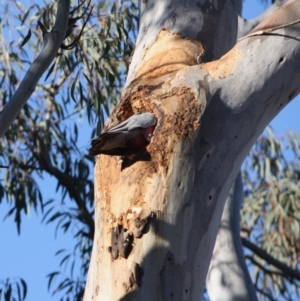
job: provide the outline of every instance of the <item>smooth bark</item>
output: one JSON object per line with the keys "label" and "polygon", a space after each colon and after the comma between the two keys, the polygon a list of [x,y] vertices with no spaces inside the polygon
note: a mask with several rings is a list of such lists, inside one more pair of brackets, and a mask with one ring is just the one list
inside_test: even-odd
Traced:
{"label": "smooth bark", "polygon": [[31,95],[34,91],[39,80],[43,74],[49,67],[57,55],[59,49],[64,39],[68,23],[70,2],[69,0],[60,0],[58,3],[56,18],[54,26],[51,31],[44,35],[44,46],[41,52],[31,65],[25,76],[13,96],[0,113],[0,138],[3,137],[9,127],[15,119]]}
{"label": "smooth bark", "polygon": [[216,240],[206,282],[209,295],[211,301],[258,301],[254,287],[245,261],[240,235],[240,227],[239,218],[240,208],[242,204],[243,196],[243,186],[241,173],[239,173],[235,182],[226,201],[222,216],[221,223]]}
{"label": "smooth bark", "polygon": [[[137,46],[130,69],[126,87],[107,127],[121,122],[135,113],[146,111],[156,114],[158,121],[151,143],[147,148],[149,162],[142,157],[124,166],[121,157],[98,156],[95,171],[95,208],[96,230],[91,262],[84,301],[97,300],[201,300],[209,264],[225,201],[233,182],[246,155],[257,138],[274,116],[299,92],[300,60],[299,25],[283,28],[271,35],[246,38],[233,47],[237,33],[237,13],[234,1],[215,1],[211,4],[191,1],[148,1],[142,17]],[[266,22],[268,26],[292,21],[300,16],[300,1],[291,1],[275,15],[271,15]],[[138,231],[142,222],[146,225],[143,231]],[[220,57],[231,48],[230,52]]]}
{"label": "smooth bark", "polygon": [[[242,300],[257,300],[255,289],[249,274],[245,261],[240,234],[239,213],[243,197],[243,188],[242,184],[241,173],[239,173],[237,178],[226,201],[212,257],[206,282],[209,295],[211,301]],[[242,7],[242,1],[236,1],[239,5],[239,17],[238,38],[245,36],[257,25],[282,5],[284,1],[278,0],[259,16],[250,20],[246,20],[241,17]]]}

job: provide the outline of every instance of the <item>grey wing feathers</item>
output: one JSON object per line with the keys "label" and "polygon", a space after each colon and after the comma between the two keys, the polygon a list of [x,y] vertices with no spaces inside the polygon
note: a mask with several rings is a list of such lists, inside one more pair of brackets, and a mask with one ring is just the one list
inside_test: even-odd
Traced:
{"label": "grey wing feathers", "polygon": [[146,112],[144,113],[136,114],[132,116],[126,120],[115,126],[107,130],[106,133],[115,132],[127,131],[132,130],[138,128],[147,128],[155,125],[157,121],[156,116],[151,113]]}

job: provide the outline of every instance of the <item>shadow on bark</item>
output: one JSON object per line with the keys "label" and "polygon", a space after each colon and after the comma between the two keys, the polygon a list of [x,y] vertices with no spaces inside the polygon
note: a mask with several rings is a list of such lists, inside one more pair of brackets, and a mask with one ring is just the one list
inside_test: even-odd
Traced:
{"label": "shadow on bark", "polygon": [[127,157],[124,157],[121,167],[121,170],[123,170],[129,167],[135,163],[139,161],[151,161],[151,156],[149,152],[145,149],[141,151],[133,156],[131,159]]}
{"label": "shadow on bark", "polygon": [[[129,292],[117,301],[149,300],[155,300],[159,297],[166,301],[170,300],[175,301],[179,301],[186,300],[186,297],[190,295],[189,288],[185,287],[183,275],[188,271],[193,269],[187,264],[188,259],[178,264],[177,262],[180,251],[176,256],[176,261],[174,254],[169,250],[177,250],[172,246],[172,242],[168,241],[169,247],[159,247],[151,250],[144,258],[141,264],[142,272],[140,279],[135,279],[135,283],[131,287]],[[152,218],[148,225],[149,229],[145,230],[144,235],[149,235],[151,231],[156,236],[159,234],[160,239],[167,240],[168,234],[170,231],[174,233],[177,230],[175,226],[164,221],[156,217]],[[159,285],[149,285],[149,283],[153,282],[153,278],[160,278],[157,282],[159,282]],[[155,287],[160,286],[160,292],[157,292]],[[164,259],[162,259],[162,254],[164,254]],[[156,277],[152,274],[157,273]]]}

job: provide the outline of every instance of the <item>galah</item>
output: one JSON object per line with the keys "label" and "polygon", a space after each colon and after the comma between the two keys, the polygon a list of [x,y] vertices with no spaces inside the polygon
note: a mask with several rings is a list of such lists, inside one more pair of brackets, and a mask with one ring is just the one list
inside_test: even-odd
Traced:
{"label": "galah", "polygon": [[96,138],[91,141],[91,147],[88,153],[93,156],[100,154],[105,154],[115,156],[122,156],[126,155],[130,153],[136,153],[141,150],[145,148],[149,143],[156,125],[157,119],[154,114],[147,112],[136,114],[126,120],[117,125],[112,127],[105,132]]}

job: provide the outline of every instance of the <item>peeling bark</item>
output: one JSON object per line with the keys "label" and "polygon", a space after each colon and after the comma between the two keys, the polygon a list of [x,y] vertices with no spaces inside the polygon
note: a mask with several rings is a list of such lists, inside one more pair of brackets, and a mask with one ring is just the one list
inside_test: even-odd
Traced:
{"label": "peeling bark", "polygon": [[[158,121],[151,142],[146,149],[150,156],[148,162],[141,158],[126,168],[122,168],[122,157],[98,155],[95,170],[95,212],[96,228],[94,245],[84,300],[152,300],[201,300],[209,264],[225,201],[242,162],[256,139],[273,117],[299,92],[300,68],[300,26],[296,25],[276,31],[273,35],[249,37],[234,46],[237,34],[237,12],[234,1],[197,2],[189,1],[153,1],[146,2],[143,12],[137,46],[130,69],[127,83],[120,100],[107,124],[108,128],[125,120],[134,114],[146,111],[154,114]],[[113,255],[107,251],[112,242],[112,232],[115,228],[133,234],[132,249],[128,256]],[[300,16],[300,0],[291,1],[279,12],[280,20],[292,19]],[[147,223],[140,236],[136,234],[142,220]],[[144,272],[134,277],[136,264]],[[277,22],[271,15],[267,22],[271,26]],[[133,279],[138,279],[139,284],[135,285]]]}
{"label": "peeling bark", "polygon": [[241,13],[239,13],[238,24],[239,29],[238,32],[238,39],[239,39],[246,35],[252,30],[261,22],[264,20],[281,6],[286,2],[283,0],[276,0],[269,8],[256,18],[248,20],[244,19],[241,15]]}

